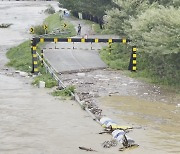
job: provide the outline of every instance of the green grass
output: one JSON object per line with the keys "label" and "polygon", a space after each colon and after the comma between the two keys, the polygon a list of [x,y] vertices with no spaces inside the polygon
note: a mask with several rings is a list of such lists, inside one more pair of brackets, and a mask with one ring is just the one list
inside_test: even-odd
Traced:
{"label": "green grass", "polygon": [[[7,66],[13,67],[18,70],[31,73],[30,72],[32,71],[32,61],[31,46],[30,41],[25,41],[19,45],[10,49],[6,54],[7,56],[10,60],[7,64]],[[53,87],[57,85],[57,81],[53,79],[51,75],[47,73],[46,72],[44,67],[43,69],[40,65],[40,62],[38,62],[38,68],[41,75],[38,76],[34,78],[33,84],[38,85],[39,81],[43,81],[46,83],[46,87],[49,88]],[[49,32],[55,28],[62,28],[62,26],[64,23],[65,22],[61,19],[60,18],[58,14],[54,14],[45,19],[44,23],[48,25]],[[68,26],[66,27],[68,28],[63,31],[68,30],[71,32],[65,35],[61,35],[60,37],[70,37],[76,34],[75,29],[72,24],[70,24],[66,22]],[[40,43],[42,44],[39,43],[37,48],[37,52],[40,53],[40,47],[44,44]],[[58,37],[57,35],[56,37]]]}
{"label": "green grass", "polygon": [[128,69],[130,58],[131,52],[131,48],[127,46],[121,44],[117,45],[113,45],[112,48],[112,52],[110,53],[106,50],[102,50],[100,51],[100,55],[102,59],[110,68],[118,70],[122,70],[126,73],[125,74],[131,77],[139,79],[149,83],[153,83],[154,84],[163,86],[166,89],[174,89],[176,93],[180,91],[180,81],[179,83],[180,77],[180,70],[176,67],[177,62],[172,60],[173,59],[175,55],[171,56],[172,55],[164,55],[166,56],[160,55],[156,55],[152,56],[147,54],[143,54],[139,52],[137,52],[137,69],[139,69],[135,72],[127,71]]}
{"label": "green grass", "polygon": [[[7,66],[13,67],[18,70],[30,73],[32,70],[32,61],[31,48],[30,41],[27,41],[21,44],[16,47],[12,48],[7,52],[7,56],[10,60],[11,61],[7,63]],[[57,85],[57,81],[52,78],[50,74],[46,74],[44,68],[41,68],[40,64],[39,70],[42,75],[36,77],[32,84],[34,84],[38,85],[39,81],[44,81],[46,83],[46,87],[49,88],[50,88]]]}
{"label": "green grass", "polygon": [[102,60],[111,68],[119,70],[125,70],[127,69],[129,65],[130,55],[130,50],[126,45],[122,45],[118,46],[117,44],[113,44],[112,46],[112,50],[111,52],[107,49],[109,48],[104,48],[104,49],[100,51],[100,55]]}
{"label": "green grass", "polygon": [[113,33],[109,33],[111,32],[105,28],[103,29],[100,28],[99,24],[96,23],[88,20],[85,20],[85,23],[89,25],[93,31],[94,32],[97,34],[111,34]]}
{"label": "green grass", "polygon": [[45,74],[47,73],[43,73],[42,75],[37,76],[33,82],[31,83],[34,85],[38,85],[39,83],[39,81],[44,81],[45,83],[46,88],[51,88],[55,86],[57,86],[57,81],[54,79],[52,77],[49,73]]}
{"label": "green grass", "polygon": [[68,86],[70,87],[66,87],[65,89],[60,90],[56,90],[51,93],[53,96],[57,96],[70,97],[71,96],[71,92],[74,93],[75,91],[75,87],[73,86]]}
{"label": "green grass", "polygon": [[21,44],[16,47],[12,48],[8,51],[6,55],[7,55],[7,56],[10,60],[11,61],[7,63],[7,66],[10,66],[16,68],[16,69],[22,71],[29,72],[33,69],[31,68],[32,64],[32,59],[31,48],[30,41],[27,41]]}
{"label": "green grass", "polygon": [[[58,13],[54,13],[56,14],[53,14],[46,18],[44,22],[42,23],[45,24],[48,26],[48,32],[52,32],[53,30],[58,28],[63,32],[70,32],[62,37],[69,36],[73,36],[76,35],[76,31],[74,27],[70,22],[66,21],[61,18],[60,17]],[[64,27],[64,23],[68,24],[67,25],[67,27]],[[61,35],[59,36],[55,36],[57,37],[61,37],[63,36]]]}

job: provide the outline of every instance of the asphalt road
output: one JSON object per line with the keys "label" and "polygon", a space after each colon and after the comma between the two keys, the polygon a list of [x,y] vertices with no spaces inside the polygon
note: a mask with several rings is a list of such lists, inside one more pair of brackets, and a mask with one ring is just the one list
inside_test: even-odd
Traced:
{"label": "asphalt road", "polygon": [[[44,51],[46,59],[48,59],[49,63],[53,66],[56,71],[61,73],[66,72],[77,72],[81,71],[95,69],[104,68],[108,67],[106,65],[101,59],[98,52],[102,47],[107,46],[107,44],[105,43],[73,43],[57,43],[55,46],[55,43],[49,43],[45,45],[46,49]],[[66,17],[65,20],[69,20],[75,27],[77,31],[78,24],[81,24],[82,28],[82,31],[80,36],[73,36],[77,38],[82,38],[86,35],[90,38],[109,38],[109,36],[93,35],[93,32],[91,26],[89,26],[82,21]],[[73,45],[74,47],[76,49],[73,49]],[[54,49],[56,48],[54,47],[58,48],[60,49]],[[48,49],[51,48],[53,49]]]}
{"label": "asphalt road", "polygon": [[[45,50],[45,55],[49,62],[55,69],[58,72],[62,72],[60,73],[67,72],[77,72],[92,69],[106,68],[106,65],[101,59],[97,50],[101,48],[101,45],[99,44],[95,44],[91,45],[91,43],[74,43],[74,46],[73,43],[58,43],[56,44],[56,48],[60,48],[59,49],[55,49],[55,45],[54,43],[51,43],[46,46],[47,50]],[[74,47],[76,49],[73,49],[73,45]],[[54,49],[49,49],[50,47]],[[92,47],[92,51],[91,49]]]}

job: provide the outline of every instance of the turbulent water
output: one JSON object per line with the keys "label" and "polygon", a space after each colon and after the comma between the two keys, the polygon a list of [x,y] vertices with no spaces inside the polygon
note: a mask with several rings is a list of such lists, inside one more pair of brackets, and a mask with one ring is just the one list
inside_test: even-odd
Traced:
{"label": "turbulent water", "polygon": [[135,129],[129,134],[140,146],[138,150],[139,153],[180,153],[180,106],[177,104],[168,103],[152,101],[146,101],[148,100],[138,98],[134,96],[113,96],[109,97],[106,97],[100,100],[103,103],[105,112],[109,113],[109,115],[113,116],[116,121],[120,124],[126,124],[134,126],[142,126],[142,129]]}
{"label": "turbulent water", "polygon": [[[163,153],[180,153],[180,105],[167,102],[163,102],[149,101],[132,96],[112,96],[99,99],[102,103],[104,113],[106,113],[120,124],[124,125],[126,124],[134,126],[142,126],[142,129],[135,129],[128,135],[133,138],[141,147],[131,151],[125,151],[125,153]],[[14,24],[9,28],[5,29],[0,29],[0,49],[8,47],[24,41],[24,37],[28,39],[32,36],[26,33],[29,32],[29,28],[37,24],[41,24],[45,15],[41,12],[46,9],[48,3],[36,2],[18,2],[0,1],[0,24],[5,23],[10,23]],[[0,55],[0,59],[1,65],[6,63],[5,56],[5,50],[1,50]],[[3,87],[7,84],[1,82],[0,86]],[[0,76],[4,78],[3,81],[7,82],[5,76]],[[12,85],[18,81],[12,80]]]}
{"label": "turbulent water", "polygon": [[13,25],[9,27],[11,28],[3,29],[5,28],[0,28],[0,45],[13,45],[18,43],[16,42],[20,42],[23,41],[25,37],[24,37],[25,35],[28,40],[31,36],[32,35],[27,35],[29,32],[30,27],[32,27],[38,24],[42,24],[43,21],[46,15],[42,12],[47,8],[48,4],[49,4],[53,5],[56,9],[58,8],[56,2],[45,2],[47,3],[41,2],[27,2],[5,1],[1,1],[0,4],[0,24],[5,23],[9,23]]}

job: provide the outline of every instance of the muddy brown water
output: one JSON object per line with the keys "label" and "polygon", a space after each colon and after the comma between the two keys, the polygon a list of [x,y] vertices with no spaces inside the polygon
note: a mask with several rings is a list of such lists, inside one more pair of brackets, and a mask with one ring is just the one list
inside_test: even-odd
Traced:
{"label": "muddy brown water", "polygon": [[[102,102],[103,111],[110,117],[119,123],[123,125],[142,126],[142,129],[135,129],[131,132],[128,135],[134,139],[140,146],[140,147],[133,150],[127,150],[123,153],[180,153],[180,109],[177,104],[173,104],[149,101],[131,96],[112,96],[110,97],[104,97],[99,100]],[[0,29],[0,38],[0,47],[3,48],[9,47],[21,42],[24,41],[24,38],[29,39],[31,36],[27,33],[30,27],[36,24],[41,23],[44,17],[46,16],[42,14],[42,10],[46,9],[47,3],[43,5],[36,2],[30,2],[32,3],[24,2],[0,2],[0,23],[14,23],[11,27],[7,29]],[[13,142],[13,137],[11,134],[11,138],[7,138],[7,142],[2,140],[1,147],[5,148]],[[0,62],[4,63],[8,60],[5,60],[5,50],[1,50],[0,57]],[[10,114],[11,111],[4,116],[5,120],[10,121],[12,125],[14,120],[12,117],[5,116]],[[7,81],[1,83],[1,87],[7,86]],[[17,81],[12,80],[11,86],[16,85]],[[7,130],[6,125],[5,130],[7,131],[13,129],[9,126]],[[41,145],[44,141],[43,139],[37,142]],[[32,142],[36,147],[34,140],[32,137]],[[7,77],[1,76],[1,80],[6,78]],[[19,89],[25,86],[24,85],[20,85]],[[22,118],[24,113],[23,111],[18,114],[22,114]],[[123,93],[127,93],[125,88],[123,88],[125,92]],[[22,92],[19,92],[19,95],[22,95]],[[2,132],[1,135],[5,135]],[[29,114],[32,115],[31,111]],[[123,81],[125,79],[121,78]],[[27,125],[26,129],[29,127]],[[33,8],[31,7],[33,4]],[[41,5],[41,9],[39,8]],[[24,143],[24,141],[21,142]],[[9,147],[6,148],[9,149]]]}
{"label": "muddy brown water", "polygon": [[114,118],[117,123],[122,125],[139,126],[143,128],[139,129],[135,129],[130,133],[130,137],[133,137],[140,146],[136,152],[145,153],[180,153],[180,107],[176,104],[171,104],[162,102],[152,101],[148,101],[144,99],[138,98],[134,96],[113,96],[109,97],[104,97],[99,100],[103,105],[104,111],[109,114],[109,116]]}

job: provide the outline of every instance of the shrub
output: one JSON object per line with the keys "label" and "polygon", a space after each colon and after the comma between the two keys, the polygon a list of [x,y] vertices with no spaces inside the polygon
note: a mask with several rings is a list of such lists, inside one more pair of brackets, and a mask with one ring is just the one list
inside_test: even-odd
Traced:
{"label": "shrub", "polygon": [[53,96],[63,96],[67,97],[71,96],[71,92],[74,93],[75,91],[75,87],[73,86],[69,86],[64,89],[60,90],[56,90],[51,93]]}
{"label": "shrub", "polygon": [[44,12],[48,14],[54,14],[55,13],[55,9],[50,5],[48,5],[48,7]]}
{"label": "shrub", "polygon": [[38,35],[42,35],[45,34],[45,31],[42,25],[37,25],[39,26],[35,26],[34,29],[34,33]]}

